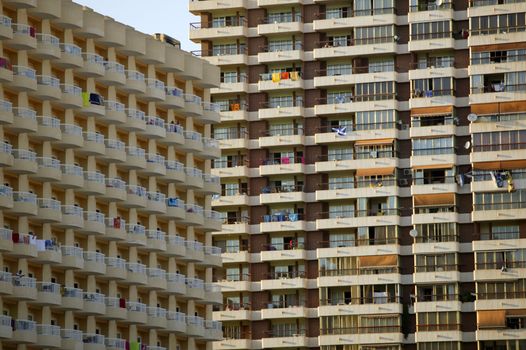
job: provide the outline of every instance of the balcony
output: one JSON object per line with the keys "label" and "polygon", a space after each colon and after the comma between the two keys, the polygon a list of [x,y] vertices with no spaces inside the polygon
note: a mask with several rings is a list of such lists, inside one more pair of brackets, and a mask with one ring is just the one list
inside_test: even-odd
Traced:
{"label": "balcony", "polygon": [[260,176],[267,176],[289,174],[301,174],[305,172],[304,156],[298,156],[296,157],[287,157],[275,158],[264,160],[262,165],[259,166],[259,170]]}
{"label": "balcony", "polygon": [[150,230],[146,230],[147,244],[146,249],[150,251],[154,251],[161,252],[166,251],[166,233],[157,228],[157,230],[149,229]]}
{"label": "balcony", "polygon": [[82,229],[84,226],[84,220],[83,209],[77,205],[62,205],[62,218],[61,222],[57,223],[57,227],[58,226],[65,228]]}
{"label": "balcony", "polygon": [[147,314],[146,311],[146,305],[142,303],[138,302],[131,301],[127,301],[126,304],[127,309],[128,313],[128,317],[127,322],[131,323],[132,324],[146,324],[148,320]]}
{"label": "balcony", "polygon": [[43,100],[59,100],[62,96],[62,92],[60,88],[60,79],[50,76],[37,75],[37,90],[34,94],[36,98]]}
{"label": "balcony", "polygon": [[[319,312],[319,317],[338,315],[359,314],[357,315],[377,314],[382,315],[403,314],[403,308],[400,297],[386,292],[384,296],[372,296],[352,298],[335,298],[320,301]],[[282,310],[286,313],[286,308]]]}
{"label": "balcony", "polygon": [[322,98],[318,99],[314,109],[315,114],[319,116],[328,116],[341,115],[349,113],[353,113],[366,110],[382,110],[397,109],[398,103],[395,98],[397,94],[393,93],[385,93],[365,95],[359,95],[353,96],[352,92],[346,92],[330,97],[332,98]]}
{"label": "balcony", "polygon": [[128,245],[135,246],[146,246],[147,239],[146,236],[145,231],[146,233],[145,227],[139,224],[126,224],[127,236],[127,241],[123,243]]}
{"label": "balcony", "polygon": [[145,131],[146,127],[146,123],[145,114],[143,111],[135,109],[130,109],[126,109],[127,119],[126,123],[121,126],[124,130],[135,132]]}
{"label": "balcony", "polygon": [[186,247],[184,241],[185,241],[183,237],[176,235],[168,235],[166,236],[167,242],[167,249],[165,255],[167,255],[171,257],[182,257],[186,256]]}
{"label": "balcony", "polygon": [[221,118],[221,109],[219,104],[208,102],[203,102],[202,104],[202,108],[203,112],[201,116],[198,117],[198,120],[203,123],[208,124],[216,124],[220,122]]}
{"label": "balcony", "polygon": [[186,329],[187,329],[186,322],[186,316],[184,313],[178,312],[168,311],[166,316],[167,320],[167,324],[166,329],[171,332],[175,333],[179,335],[187,334]]}
{"label": "balcony", "polygon": [[82,312],[83,314],[92,315],[104,315],[106,311],[105,308],[105,298],[104,294],[92,292],[84,292],[83,295],[84,304]]}
{"label": "balcony", "polygon": [[[11,295],[13,292],[13,277],[11,273],[5,271],[1,271],[0,274],[0,295],[4,296],[5,295]],[[4,240],[4,238],[1,239]]]}
{"label": "balcony", "polygon": [[12,103],[8,101],[4,100],[0,100],[0,124],[4,125],[7,124],[12,124],[14,118],[13,114]]}
{"label": "balcony", "polygon": [[38,167],[37,173],[30,177],[34,179],[45,182],[57,182],[61,180],[62,174],[61,169],[61,165],[59,160],[52,157],[37,157],[37,161]]}
{"label": "balcony", "polygon": [[82,55],[82,49],[78,46],[74,44],[70,43],[61,43],[60,45],[62,53],[61,59],[55,62],[56,65],[63,68],[82,68],[84,65],[84,61]]}
{"label": "balcony", "polygon": [[113,257],[105,257],[106,271],[105,277],[116,280],[123,280],[127,278],[126,260],[121,258]]}
{"label": "balcony", "polygon": [[284,128],[277,130],[268,130],[265,134],[266,136],[259,137],[259,147],[262,148],[276,147],[291,146],[296,146],[303,145],[305,141],[303,134],[303,129],[295,127],[289,128]]}
{"label": "balcony", "polygon": [[127,146],[126,149],[127,153],[126,162],[121,165],[121,166],[130,170],[141,170],[146,168],[146,163],[145,150],[139,147]]}
{"label": "balcony", "polygon": [[20,23],[12,23],[12,27],[13,33],[12,39],[9,39],[5,42],[6,46],[10,47],[16,50],[32,50],[37,48],[36,32],[35,28],[29,25]]}
{"label": "balcony", "polygon": [[165,127],[166,131],[165,130],[166,137],[158,140],[159,143],[169,145],[184,145],[185,141],[183,128],[180,125],[172,123],[168,124],[169,123],[165,123]]}
{"label": "balcony", "polygon": [[259,200],[261,204],[284,203],[304,202],[305,196],[304,189],[302,185],[286,185],[282,186],[266,186],[262,188]]}
{"label": "balcony", "polygon": [[9,209],[8,212],[14,215],[21,216],[36,216],[38,212],[37,197],[34,193],[14,191],[13,194],[13,208]]}
{"label": "balcony", "polygon": [[205,320],[201,317],[197,316],[186,316],[187,330],[187,334],[190,336],[198,338],[203,338],[205,334],[204,321]]}
{"label": "balcony", "polygon": [[105,71],[105,75],[97,79],[104,84],[109,85],[115,85],[119,86],[121,85],[125,85],[127,80],[126,79],[125,69],[124,65],[117,62],[111,61],[105,61],[104,63]]}
{"label": "balcony", "polygon": [[303,45],[298,42],[296,43],[281,44],[276,46],[272,45],[261,47],[258,56],[258,62],[261,64],[269,64],[275,62],[277,62],[304,61],[304,56]]}
{"label": "balcony", "polygon": [[143,94],[146,92],[146,86],[145,77],[143,73],[138,71],[132,70],[125,70],[126,78],[126,84],[119,88],[128,93]]}
{"label": "balcony", "polygon": [[[336,155],[321,156],[315,164],[315,168],[317,172],[330,172],[346,170],[366,168],[369,169],[376,169],[380,172],[386,169],[393,169],[398,167],[398,156],[397,152],[387,149],[381,149],[377,151],[367,152],[354,152],[350,149],[348,153],[343,153]],[[383,142],[390,142],[389,139]]]}
{"label": "balcony", "polygon": [[[124,298],[110,297],[105,297],[106,314],[103,318],[110,320],[125,320],[127,317],[127,313],[126,302]],[[108,346],[108,339],[106,339],[106,345]]]}
{"label": "balcony", "polygon": [[70,124],[60,124],[62,135],[61,140],[55,141],[55,145],[60,148],[78,148],[83,146],[84,144],[83,132],[82,128],[76,125]]}
{"label": "balcony", "polygon": [[12,319],[10,316],[2,315],[0,317],[0,339],[8,339],[12,338],[13,332],[11,322],[12,324]]}
{"label": "balcony", "polygon": [[82,341],[83,335],[82,331],[78,330],[70,329],[61,329],[60,333],[61,335],[62,345],[62,349],[75,350],[83,349],[83,345]]}
{"label": "balcony", "polygon": [[322,329],[319,341],[320,346],[343,344],[396,344],[403,343],[404,335],[402,334],[400,326],[378,326],[374,327],[356,327],[342,328]]}
{"label": "balcony", "polygon": [[58,118],[47,116],[38,116],[37,121],[38,125],[36,134],[34,135],[36,139],[47,141],[57,141],[62,139],[62,133],[60,127],[60,121]]}
{"label": "balcony", "polygon": [[[520,42],[524,32],[525,28],[524,24],[511,26],[504,25],[493,28],[473,30],[469,31],[468,44],[470,46],[493,45],[497,42],[504,44],[518,42]],[[486,9],[485,14],[488,15],[494,15],[494,12],[490,12]],[[513,5],[508,7],[510,12],[516,10],[511,10]],[[499,11],[498,7],[488,7],[486,8],[495,8]],[[471,13],[472,9],[470,9]]]}
{"label": "balcony", "polygon": [[14,163],[14,158],[12,154],[12,147],[9,143],[4,142],[0,144],[0,166],[3,167],[12,167]]}
{"label": "balcony", "polygon": [[61,264],[62,260],[62,254],[60,248],[56,242],[52,240],[44,240],[44,250],[42,250],[42,245],[38,251],[38,255],[37,260],[39,263],[43,263],[53,265],[57,265]]}
{"label": "balcony", "polygon": [[19,344],[33,344],[37,343],[37,337],[36,322],[28,320],[15,319],[14,323],[14,327],[11,340]]}
{"label": "balcony", "polygon": [[349,181],[330,183],[320,183],[319,186],[320,189],[316,191],[316,200],[320,201],[337,200],[345,198],[351,198],[366,197],[371,198],[389,196],[399,196],[399,188],[397,185],[396,178],[392,174],[394,173],[394,169],[387,168],[384,170],[379,169],[376,175],[382,175],[382,180],[375,180],[365,179],[362,177],[358,177],[353,181]]}
{"label": "balcony", "polygon": [[218,50],[204,50],[192,51],[191,53],[196,56],[201,57],[209,62],[210,64],[218,66],[243,65],[248,65],[248,53],[244,45],[240,45],[236,47],[229,47]]}
{"label": "balcony", "polygon": [[116,101],[105,101],[106,111],[105,116],[103,122],[110,124],[120,125],[127,122],[127,118],[125,106],[124,104]]}
{"label": "balcony", "polygon": [[62,89],[61,99],[57,103],[61,105],[65,108],[74,109],[80,109],[83,105],[82,95],[82,91],[80,87],[74,85],[68,84],[61,84],[61,91]]}
{"label": "balcony", "polygon": [[397,14],[395,8],[388,7],[386,8],[376,8],[372,9],[356,10],[349,9],[345,12],[333,14],[321,13],[317,14],[317,18],[313,22],[315,32],[316,31],[328,31],[337,29],[342,30],[352,27],[374,26],[380,23],[383,25],[396,24],[396,18]]}
{"label": "balcony", "polygon": [[282,214],[264,215],[260,224],[260,232],[269,232],[292,231],[304,231],[306,228],[306,223],[303,219],[303,215],[298,213],[284,213]]}
{"label": "balcony", "polygon": [[147,310],[148,320],[146,326],[147,328],[160,329],[165,329],[167,326],[167,321],[166,317],[167,315],[167,311],[165,308],[157,307],[147,307],[146,310]]}
{"label": "balcony", "polygon": [[263,18],[261,22],[257,25],[257,33],[261,36],[273,34],[277,33],[288,34],[300,33],[303,32],[303,17],[297,13],[294,17],[291,13],[285,13],[278,15],[274,15],[270,17]]}
{"label": "balcony", "polygon": [[111,202],[119,202],[127,200],[126,184],[123,180],[115,178],[105,178],[105,184],[106,188],[105,192],[102,196],[102,199]]}
{"label": "balcony", "polygon": [[358,39],[352,38],[345,43],[330,41],[326,41],[318,42],[318,47],[313,50],[314,59],[331,59],[336,57],[343,58],[352,58],[358,56],[365,56],[381,54],[389,54],[393,55],[397,54],[398,44],[396,40],[396,36],[390,35],[392,36],[378,37],[371,37]]}
{"label": "balcony", "polygon": [[29,92],[37,90],[37,84],[36,71],[31,68],[23,66],[13,65],[13,80],[8,84],[11,88],[17,91],[24,92]]}
{"label": "balcony", "polygon": [[82,95],[83,101],[83,105],[79,112],[80,113],[85,116],[92,117],[104,117],[105,113],[104,98],[99,94],[95,92],[83,92]]}
{"label": "balcony", "polygon": [[167,288],[167,283],[166,272],[164,269],[156,268],[147,268],[148,283],[147,284],[146,288],[152,290],[165,291]]}
{"label": "balcony", "polygon": [[204,259],[204,250],[203,243],[202,243],[198,241],[185,240],[186,253],[184,257],[182,257],[182,261],[183,260],[194,262],[203,263]]}
{"label": "balcony", "polygon": [[62,301],[61,308],[67,310],[73,310],[77,311],[83,309],[83,292],[81,289],[65,286],[62,295]]}
{"label": "balcony", "polygon": [[68,188],[82,188],[84,184],[84,179],[83,168],[79,166],[75,165],[67,164],[61,164],[62,177],[61,182],[57,183],[57,186]]}
{"label": "balcony", "polygon": [[104,254],[94,251],[84,251],[83,253],[84,263],[84,267],[82,273],[93,275],[102,275],[106,274],[106,269],[105,258]]}
{"label": "balcony", "polygon": [[39,324],[36,326],[37,336],[37,342],[39,346],[51,348],[56,348],[61,346],[60,327],[55,325]]}
{"label": "balcony", "polygon": [[358,257],[361,268],[339,269],[330,269],[322,268],[319,270],[318,287],[342,286],[342,283],[352,285],[389,284],[389,283],[396,284],[400,283],[401,279],[401,275],[397,264],[398,256],[395,254],[387,254],[389,255],[369,256],[362,256]]}
{"label": "balcony", "polygon": [[150,78],[145,79],[146,89],[144,94],[141,98],[147,101],[154,102],[164,101],[166,97],[165,84],[161,80]]}
{"label": "balcony", "polygon": [[104,350],[106,349],[105,342],[105,338],[104,336],[99,334],[95,334],[83,333],[82,336],[82,342],[84,346],[84,350]]}
{"label": "balcony", "polygon": [[272,261],[295,260],[304,260],[307,258],[307,254],[302,243],[291,241],[290,243],[270,244],[260,253],[261,257],[261,261]]}
{"label": "balcony", "polygon": [[459,266],[456,264],[442,264],[444,265],[437,266],[433,265],[429,266],[428,265],[422,266],[415,266],[415,272],[413,276],[414,282],[418,284],[429,283],[430,279],[442,283],[451,283],[460,281],[460,273],[458,270]]}
{"label": "balcony", "polygon": [[56,222],[60,222],[62,218],[61,207],[61,202],[57,200],[46,198],[38,198],[37,202],[38,206],[38,213],[35,221],[49,223]]}
{"label": "balcony", "polygon": [[[409,41],[408,46],[410,51],[421,51],[438,50],[436,49],[445,50],[454,50],[456,46],[456,38],[453,32],[449,31],[441,32],[433,32],[432,33],[412,34]],[[438,11],[434,14],[441,12]],[[438,19],[432,19],[435,21]]]}
{"label": "balcony", "polygon": [[0,209],[9,209],[13,208],[14,203],[13,200],[13,191],[11,187],[4,185],[0,185]]}
{"label": "balcony", "polygon": [[13,124],[7,126],[7,128],[13,132],[18,133],[34,133],[38,130],[38,126],[36,114],[36,111],[32,109],[23,107],[15,107],[13,110],[14,119],[13,117]]}
{"label": "balcony", "polygon": [[[132,263],[128,262],[127,264],[128,274],[127,280],[125,282],[130,284],[139,285],[146,285],[148,280],[147,278],[146,267],[144,264],[136,263]],[[130,311],[130,309],[127,310]]]}
{"label": "balcony", "polygon": [[62,262],[60,266],[65,269],[81,269],[84,267],[83,250],[82,248],[73,246],[61,246],[62,258]]}
{"label": "balcony", "polygon": [[105,184],[105,175],[97,171],[84,171],[84,187],[78,191],[90,195],[104,195],[106,187]]}
{"label": "balcony", "polygon": [[180,112],[186,116],[191,117],[202,117],[203,115],[203,111],[202,98],[199,96],[191,94],[185,93],[183,96],[185,103],[185,108]]}
{"label": "balcony", "polygon": [[4,40],[7,39],[12,39],[13,37],[12,20],[11,18],[1,14],[0,19],[0,39]]}
{"label": "balcony", "polygon": [[141,170],[141,173],[147,176],[165,176],[166,174],[165,157],[159,154],[152,153],[148,153],[144,156],[146,156],[146,166],[144,170]]}
{"label": "balcony", "polygon": [[290,304],[292,303],[283,302],[281,303],[269,303],[267,308],[261,309],[261,318],[268,320],[274,319],[299,318],[299,319],[308,317],[308,308],[301,302]]}
{"label": "balcony", "polygon": [[109,163],[124,163],[126,160],[126,144],[120,140],[114,139],[105,139],[104,143],[105,145],[105,153],[103,159]]}
{"label": "balcony", "polygon": [[185,205],[184,201],[181,200],[177,198],[172,197],[166,199],[166,212],[164,215],[169,218],[175,220],[184,220],[186,216]]}
{"label": "balcony", "polygon": [[126,339],[116,338],[105,338],[105,349],[108,350],[126,350],[127,346],[128,348],[130,347],[129,343]]}
{"label": "balcony", "polygon": [[190,29],[189,34],[190,40],[194,41],[218,39],[232,38],[240,38],[248,36],[248,25],[247,19],[231,16],[228,23],[206,22],[198,22],[190,23]]}
{"label": "balcony", "polygon": [[266,290],[293,289],[302,289],[307,288],[307,279],[305,273],[300,271],[296,272],[274,272],[270,273],[266,279],[261,280],[261,289],[265,291]]}
{"label": "balcony", "polygon": [[434,176],[426,178],[414,179],[411,188],[411,195],[429,195],[441,193],[454,193],[458,191],[458,186],[456,182],[456,178],[453,176]]}
{"label": "balcony", "polygon": [[13,292],[12,297],[18,300],[31,300],[33,301],[37,299],[36,279],[31,277],[20,277],[16,275],[12,277],[13,288]]}
{"label": "balcony", "polygon": [[262,339],[262,344],[263,348],[284,348],[291,347],[295,348],[302,347],[308,347],[308,339],[306,335],[306,331],[303,329],[299,329],[294,331],[280,331],[268,332]]}
{"label": "balcony", "polygon": [[176,273],[167,273],[166,275],[167,283],[167,287],[166,289],[168,293],[171,293],[181,295],[185,295],[186,293],[186,278],[184,275]]}
{"label": "balcony", "polygon": [[205,0],[207,1],[199,0],[191,0],[189,3],[189,10],[196,15],[203,11],[220,10],[229,10],[242,9],[247,7],[247,0]]}
{"label": "balcony", "polygon": [[87,52],[83,52],[82,55],[84,63],[83,66],[76,70],[76,71],[80,76],[98,78],[96,77],[101,77],[105,75],[104,58],[96,53]]}
{"label": "balcony", "polygon": [[203,188],[202,192],[208,195],[218,194],[221,193],[221,189],[220,178],[217,176],[212,175],[208,174],[203,174]]}
{"label": "balcony", "polygon": [[518,142],[513,143],[503,143],[493,144],[473,145],[472,150],[470,157],[471,163],[481,163],[493,161],[499,162],[512,161],[519,161],[523,159],[524,150],[526,147],[526,143]]}
{"label": "balcony", "polygon": [[52,60],[61,58],[60,42],[59,38],[53,35],[49,34],[38,33],[36,34],[37,44],[37,49],[29,54],[43,59]]}

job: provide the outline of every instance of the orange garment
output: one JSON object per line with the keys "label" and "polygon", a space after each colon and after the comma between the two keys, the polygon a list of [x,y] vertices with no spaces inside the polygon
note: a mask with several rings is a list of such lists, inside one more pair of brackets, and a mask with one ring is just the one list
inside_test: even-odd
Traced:
{"label": "orange garment", "polygon": [[289,72],[282,72],[281,75],[281,79],[284,80],[289,79]]}

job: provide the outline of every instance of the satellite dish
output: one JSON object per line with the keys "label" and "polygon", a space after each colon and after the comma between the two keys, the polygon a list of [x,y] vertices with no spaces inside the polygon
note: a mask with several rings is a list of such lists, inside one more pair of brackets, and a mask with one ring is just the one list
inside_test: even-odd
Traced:
{"label": "satellite dish", "polygon": [[467,151],[468,150],[471,148],[471,143],[470,141],[466,141],[465,145],[464,143],[464,147]]}
{"label": "satellite dish", "polygon": [[414,229],[413,229],[409,231],[409,235],[413,238],[416,238],[418,235],[418,230]]}
{"label": "satellite dish", "polygon": [[467,117],[468,121],[472,122],[476,122],[478,118],[478,116],[474,113],[469,113]]}

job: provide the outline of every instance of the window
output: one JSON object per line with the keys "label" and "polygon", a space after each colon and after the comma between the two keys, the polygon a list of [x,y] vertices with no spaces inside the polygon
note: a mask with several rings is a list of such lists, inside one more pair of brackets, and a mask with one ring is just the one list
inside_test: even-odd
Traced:
{"label": "window", "polygon": [[454,271],[457,269],[456,260],[456,253],[445,253],[447,254],[421,255],[416,255],[415,259],[416,261],[415,272],[433,272],[450,271]]}
{"label": "window", "polygon": [[435,223],[431,224],[425,224],[415,225],[415,229],[418,231],[417,242],[429,243],[436,242],[447,242],[456,241],[457,227],[456,223]]}
{"label": "window", "polygon": [[367,130],[374,129],[393,128],[396,120],[396,112],[393,110],[379,110],[375,111],[370,111],[356,112],[356,130]]}
{"label": "window", "polygon": [[412,152],[413,156],[431,155],[442,154],[449,154],[454,153],[454,137],[448,137],[444,138],[432,138],[412,139]]}
{"label": "window", "polygon": [[446,38],[451,37],[451,21],[439,21],[437,22],[429,22],[415,23],[411,24],[411,40],[426,40],[440,38]]}
{"label": "window", "polygon": [[460,328],[459,316],[458,312],[451,311],[453,312],[423,312],[417,314],[417,327],[418,331],[429,331],[452,330],[456,330]]}
{"label": "window", "polygon": [[393,41],[394,33],[394,26],[386,25],[388,26],[358,27],[354,28],[354,39],[355,45],[365,45],[379,43],[385,43]]}
{"label": "window", "polygon": [[392,58],[385,58],[381,59],[373,59],[369,60],[368,71],[369,73],[386,72],[391,72],[395,70],[394,59]]}
{"label": "window", "polygon": [[215,44],[213,45],[212,54],[213,56],[230,55],[235,55],[244,52],[245,44],[239,44],[239,49],[237,44],[236,43],[232,43],[230,44]]}
{"label": "window", "polygon": [[348,12],[349,12],[347,7],[340,7],[336,8],[327,8],[325,18],[328,19],[337,19],[344,18],[348,17]]}
{"label": "window", "polygon": [[345,176],[343,177],[330,177],[329,180],[329,184],[328,189],[330,190],[343,189],[349,189],[354,188],[354,178],[351,176]]}
{"label": "window", "polygon": [[352,102],[353,97],[352,92],[348,91],[338,91],[336,92],[332,91],[327,93],[327,104],[338,104]]}
{"label": "window", "polygon": [[333,219],[338,218],[347,218],[354,217],[355,215],[355,205],[353,204],[343,204],[341,205],[330,205],[329,210],[329,218]]}
{"label": "window", "polygon": [[292,40],[273,40],[275,41],[270,41],[268,47],[268,52],[273,52],[288,51],[301,49],[301,41],[299,40],[294,41]]}
{"label": "window", "polygon": [[351,75],[352,73],[352,65],[350,64],[328,64],[327,67],[327,76]]}
{"label": "window", "polygon": [[481,35],[512,32],[521,32],[525,31],[525,12],[515,13],[508,14],[473,17],[470,20],[471,35]]}
{"label": "window", "polygon": [[424,97],[445,96],[453,94],[453,77],[443,77],[441,78],[417,79],[412,81],[413,98]]}
{"label": "window", "polygon": [[[421,342],[417,343],[417,350],[459,350],[461,349],[460,344],[459,342],[445,341],[447,342]],[[486,350],[486,348],[483,349]]]}
{"label": "window", "polygon": [[328,151],[328,159],[329,161],[340,160],[352,160],[353,158],[353,149],[351,148],[330,148]]}
{"label": "window", "polygon": [[473,147],[473,152],[490,151],[499,151],[521,149],[526,148],[526,130],[514,130],[512,131],[492,132],[476,133],[472,135]]}
{"label": "window", "polygon": [[360,102],[367,101],[375,101],[380,100],[393,99],[395,95],[395,82],[391,81],[384,82],[362,83],[356,84],[355,88],[356,94],[354,101]]}

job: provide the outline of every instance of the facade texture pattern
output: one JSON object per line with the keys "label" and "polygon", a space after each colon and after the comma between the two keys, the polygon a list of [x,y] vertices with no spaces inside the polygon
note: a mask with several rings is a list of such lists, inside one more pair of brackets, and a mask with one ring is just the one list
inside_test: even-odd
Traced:
{"label": "facade texture pattern", "polygon": [[213,303],[221,304],[221,293],[212,282],[214,268],[221,265],[220,249],[212,247],[212,232],[221,229],[221,218],[211,208],[212,195],[220,192],[220,179],[210,174],[212,158],[219,156],[217,142],[210,138],[212,124],[220,121],[219,109],[210,102],[210,88],[219,86],[219,68],[179,49],[176,41],[161,35],[152,37],[68,0],[1,0],[0,8],[0,212],[0,349],[137,350],[211,349],[211,340],[222,339],[220,322],[212,320]]}
{"label": "facade texture pattern", "polygon": [[221,177],[222,194],[211,202],[223,218],[222,230],[213,233],[214,245],[222,247],[223,273],[214,276],[223,289],[223,305],[215,308],[214,319],[223,322],[224,339],[214,343],[214,350],[321,348],[325,350],[526,350],[526,44],[525,1],[517,0],[195,0],[189,2],[190,11],[201,18],[190,26],[190,38],[202,45],[198,55],[221,67],[221,87],[212,89],[212,101],[221,105],[221,124],[213,126],[213,136],[221,145],[222,157],[213,163],[212,173]]}

